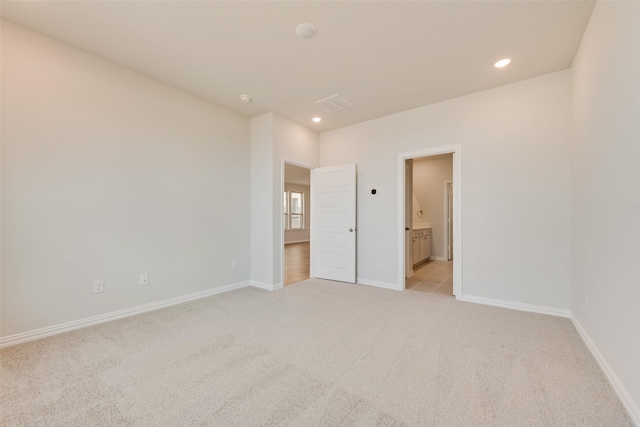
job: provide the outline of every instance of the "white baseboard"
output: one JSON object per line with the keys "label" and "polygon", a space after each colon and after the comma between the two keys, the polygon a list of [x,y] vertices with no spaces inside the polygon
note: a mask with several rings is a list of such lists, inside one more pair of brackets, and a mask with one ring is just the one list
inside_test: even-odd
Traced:
{"label": "white baseboard", "polygon": [[570,310],[544,306],[541,306],[523,303],[489,298],[464,294],[461,296],[456,298],[460,301],[475,303],[511,309],[555,316],[569,318],[570,316]]}
{"label": "white baseboard", "polygon": [[378,287],[387,289],[396,290],[402,290],[400,289],[399,289],[397,284],[393,283],[383,282],[358,277],[356,281],[359,285],[360,284]]}
{"label": "white baseboard", "polygon": [[283,288],[283,284],[282,283],[272,284],[267,283],[253,280],[251,280],[249,284],[254,287],[271,291],[277,290]]}
{"label": "white baseboard", "polygon": [[300,243],[306,243],[311,241],[308,239],[305,240],[299,240],[285,241],[284,243],[285,245],[289,244]]}
{"label": "white baseboard", "polygon": [[271,291],[275,290],[274,289],[272,284],[270,284],[258,281],[252,280],[250,282],[250,286],[254,287]]}
{"label": "white baseboard", "polygon": [[126,309],[56,325],[0,338],[0,348],[6,347],[78,329],[155,310],[190,301],[214,295],[249,286],[249,280],[237,283],[225,285],[185,295]]}
{"label": "white baseboard", "polygon": [[640,410],[627,391],[596,346],[572,312],[570,318],[570,319],[584,342],[600,366],[619,398],[621,402],[629,414],[630,417],[636,426],[640,426]]}
{"label": "white baseboard", "polygon": [[430,259],[428,260],[435,261],[445,261],[443,262],[449,261],[447,257],[438,257],[432,256],[428,258]]}

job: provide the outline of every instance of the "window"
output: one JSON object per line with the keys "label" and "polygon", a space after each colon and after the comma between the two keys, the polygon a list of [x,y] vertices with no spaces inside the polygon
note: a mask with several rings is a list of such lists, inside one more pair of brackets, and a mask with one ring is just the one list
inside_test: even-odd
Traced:
{"label": "window", "polygon": [[304,229],[303,212],[303,193],[295,192],[290,192],[290,229],[295,230],[299,230]]}
{"label": "window", "polygon": [[285,191],[283,199],[284,201],[283,209],[284,215],[284,230],[304,230],[304,193],[292,191]]}

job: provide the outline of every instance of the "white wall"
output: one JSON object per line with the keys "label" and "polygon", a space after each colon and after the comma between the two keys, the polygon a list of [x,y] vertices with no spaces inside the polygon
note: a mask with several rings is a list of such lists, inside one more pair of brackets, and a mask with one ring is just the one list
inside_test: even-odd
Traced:
{"label": "white wall", "polygon": [[251,197],[250,249],[251,257],[251,280],[268,285],[273,284],[273,252],[272,248],[274,237],[274,218],[273,180],[274,168],[272,159],[273,155],[273,113],[265,113],[250,120],[250,133]]}
{"label": "white wall", "polygon": [[289,120],[275,113],[269,112],[251,119],[251,168],[252,174],[251,203],[252,209],[251,232],[251,246],[252,280],[267,287],[277,288],[282,286],[282,264],[283,230],[282,219],[275,220],[282,217],[283,195],[283,158],[314,167],[318,165],[318,133]]}
{"label": "white wall", "polygon": [[[569,228],[570,194],[569,190],[571,73],[567,70],[324,133],[320,134],[320,166],[348,163],[358,163],[358,277],[395,284],[398,276],[397,165],[397,153],[453,144],[462,144],[462,194],[463,210],[462,261],[464,294],[564,309],[569,308],[570,244]],[[375,259],[382,259],[381,269],[376,267]],[[378,188],[378,195],[371,195],[370,188]]]}
{"label": "white wall", "polygon": [[[418,207],[413,209],[413,215],[414,223],[426,222],[430,224],[432,229],[431,246],[431,258],[447,259],[448,255],[445,250],[446,228],[444,211],[446,204],[445,182],[453,180],[453,154],[442,156],[437,156],[415,159],[413,163],[413,192],[418,202]],[[417,210],[423,210],[422,218],[417,216]]]}
{"label": "white wall", "polygon": [[[597,2],[573,65],[572,220],[572,313],[596,346],[627,392],[637,421],[640,422],[640,230],[640,58],[640,2]],[[585,305],[585,293],[589,299]]]}
{"label": "white wall", "polygon": [[306,186],[288,183],[285,182],[285,190],[288,191],[303,193],[304,203],[304,229],[300,230],[285,230],[284,234],[285,238],[284,243],[303,242],[308,242],[310,239],[310,221],[311,217],[310,202],[311,198],[310,193],[310,187]]}
{"label": "white wall", "polygon": [[[248,120],[224,109],[76,49],[2,21],[2,337],[242,281],[249,279],[249,133]],[[92,294],[92,282],[98,279],[105,279],[105,293]],[[139,286],[139,273],[150,273],[150,285]],[[231,270],[232,259],[240,261],[238,270]]]}

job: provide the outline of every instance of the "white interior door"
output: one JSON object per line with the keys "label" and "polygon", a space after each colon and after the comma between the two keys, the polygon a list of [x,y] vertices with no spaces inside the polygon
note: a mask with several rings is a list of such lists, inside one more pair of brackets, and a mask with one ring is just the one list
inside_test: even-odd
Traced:
{"label": "white interior door", "polygon": [[314,186],[313,203],[314,228],[313,249],[313,271],[314,277],[352,283],[356,283],[356,164],[345,165],[312,169]]}
{"label": "white interior door", "polygon": [[453,183],[448,181],[447,186],[447,243],[447,248],[448,260],[451,260],[453,257]]}

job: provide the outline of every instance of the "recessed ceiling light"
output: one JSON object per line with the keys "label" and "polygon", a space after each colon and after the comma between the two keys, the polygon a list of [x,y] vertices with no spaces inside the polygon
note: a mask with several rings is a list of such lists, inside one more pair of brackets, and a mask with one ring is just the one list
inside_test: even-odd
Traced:
{"label": "recessed ceiling light", "polygon": [[308,39],[312,39],[317,35],[317,31],[316,29],[312,24],[308,23],[302,23],[297,26],[295,31],[298,36],[302,38]]}
{"label": "recessed ceiling light", "polygon": [[511,63],[511,59],[507,58],[503,59],[502,59],[496,62],[494,65],[497,68],[502,68],[510,64]]}
{"label": "recessed ceiling light", "polygon": [[252,99],[251,98],[250,96],[245,94],[241,94],[240,97],[241,102],[250,103]]}
{"label": "recessed ceiling light", "polygon": [[314,117],[312,120],[313,122],[318,123],[322,120],[320,117]]}

